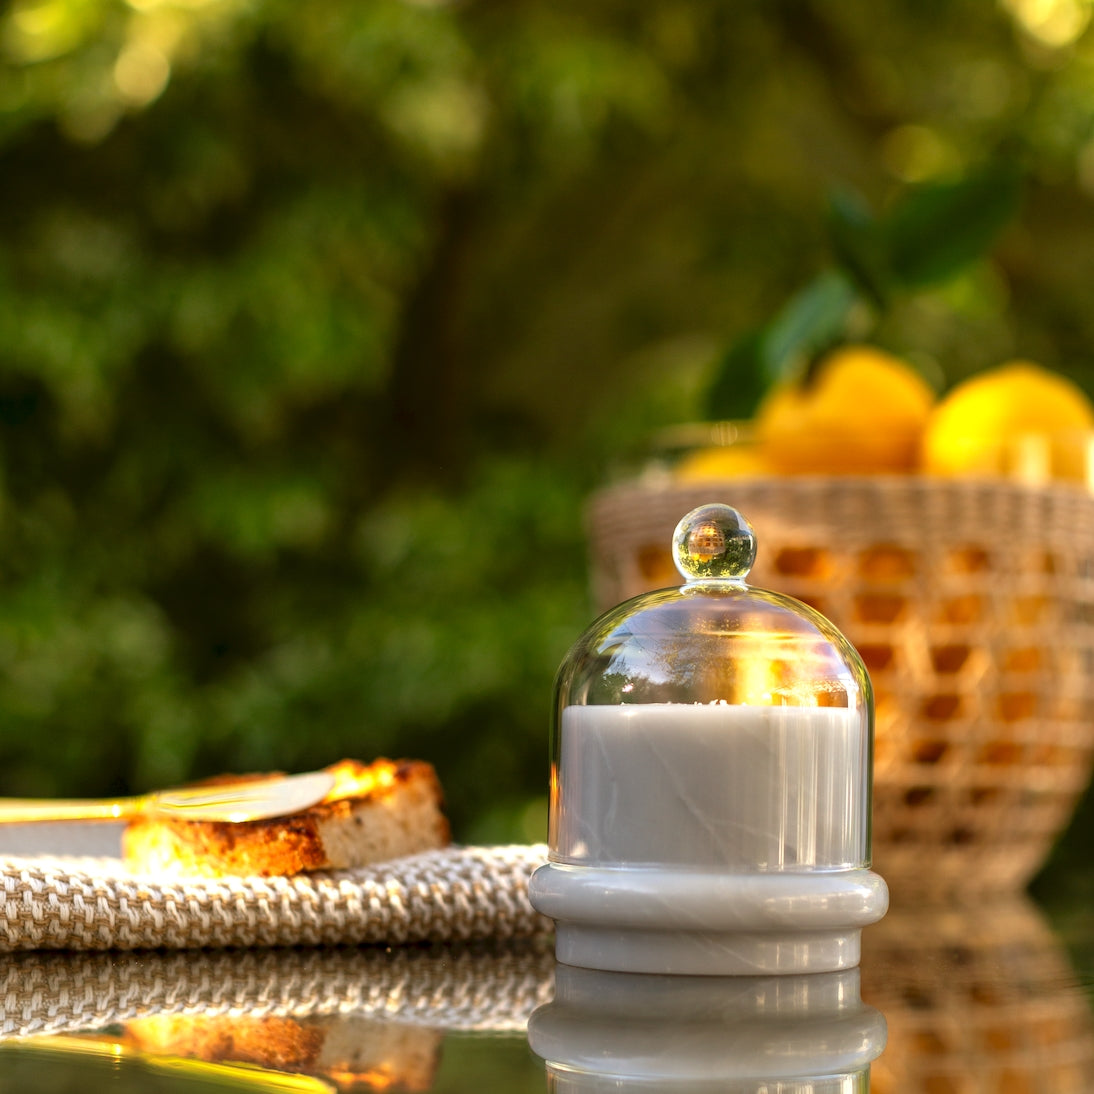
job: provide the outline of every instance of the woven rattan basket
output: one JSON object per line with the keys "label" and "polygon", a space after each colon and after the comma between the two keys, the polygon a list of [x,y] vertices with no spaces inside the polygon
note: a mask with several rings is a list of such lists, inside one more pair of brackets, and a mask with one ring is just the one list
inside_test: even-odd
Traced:
{"label": "woven rattan basket", "polygon": [[743,512],[756,529],[759,551],[750,582],[796,596],[832,619],[858,648],[871,673],[877,697],[873,837],[874,863],[896,893],[1019,889],[1034,875],[1071,816],[1090,776],[1094,744],[1094,498],[1076,487],[1031,488],[1003,482],[948,481],[896,476],[833,477],[743,478],[683,486],[638,483],[610,486],[591,498],[588,515],[594,590],[602,608],[648,589],[677,583],[668,548],[676,522],[691,508],[709,501],[729,502]]}

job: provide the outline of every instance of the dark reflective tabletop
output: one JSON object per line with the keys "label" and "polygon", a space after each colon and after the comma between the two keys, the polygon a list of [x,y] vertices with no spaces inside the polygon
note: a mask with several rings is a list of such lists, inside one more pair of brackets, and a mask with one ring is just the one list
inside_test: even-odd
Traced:
{"label": "dark reflective tabletop", "polygon": [[961,904],[895,903],[884,920],[864,932],[861,968],[840,973],[767,978],[647,977],[597,973],[555,965],[550,938],[466,946],[82,954],[26,953],[0,957],[0,1091],[384,1090],[457,1092],[500,1091],[722,1091],[773,1094],[849,1094],[860,1091],[944,1094],[1094,1091],[1094,923],[1086,878],[1069,878],[1046,896],[994,896]]}

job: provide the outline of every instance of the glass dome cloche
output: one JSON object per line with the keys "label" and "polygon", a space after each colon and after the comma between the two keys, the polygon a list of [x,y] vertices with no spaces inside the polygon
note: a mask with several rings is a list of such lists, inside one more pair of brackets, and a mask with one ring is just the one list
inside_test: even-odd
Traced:
{"label": "glass dome cloche", "polygon": [[833,624],[811,608],[787,596],[751,587],[745,582],[758,548],[751,525],[729,505],[708,504],[684,516],[673,535],[673,555],[684,585],[639,595],[602,615],[573,646],[557,674],[550,780],[549,860],[530,880],[532,904],[556,921],[556,956],[565,964],[620,971],[722,975],[829,971],[858,965],[861,928],[883,916],[889,899],[884,881],[869,870],[873,701],[869,677],[859,655]]}

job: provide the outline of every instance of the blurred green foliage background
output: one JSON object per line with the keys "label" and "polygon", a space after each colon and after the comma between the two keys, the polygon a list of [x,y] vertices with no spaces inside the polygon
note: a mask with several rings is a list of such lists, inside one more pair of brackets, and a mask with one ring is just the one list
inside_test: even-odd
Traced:
{"label": "blurred green foliage background", "polygon": [[[729,347],[832,262],[831,194],[883,211],[915,188],[1002,163],[1022,177],[1021,199],[989,254],[889,300],[871,335],[913,357],[940,386],[1020,353],[1092,385],[1094,364],[1094,41],[1089,0],[648,0],[644,3],[469,0],[13,0],[0,15],[0,794],[93,794],[140,789],[223,770],[307,769],[345,756],[416,755],[437,764],[460,839],[541,838],[551,677],[591,614],[581,507],[612,462],[657,426],[701,416]],[[742,367],[723,388],[745,413],[766,380]]]}

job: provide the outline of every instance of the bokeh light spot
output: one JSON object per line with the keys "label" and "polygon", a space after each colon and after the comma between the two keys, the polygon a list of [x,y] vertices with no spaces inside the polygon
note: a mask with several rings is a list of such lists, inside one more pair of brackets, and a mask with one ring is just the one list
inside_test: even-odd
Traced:
{"label": "bokeh light spot", "polygon": [[145,44],[134,44],[126,47],[118,57],[113,70],[114,83],[120,95],[132,105],[143,106],[158,97],[164,89],[170,76],[170,62],[160,50]]}
{"label": "bokeh light spot", "polygon": [[1089,24],[1091,14],[1089,0],[1004,0],[1004,5],[1024,31],[1041,44],[1055,48],[1063,48],[1075,42]]}
{"label": "bokeh light spot", "polygon": [[957,158],[949,145],[935,130],[926,126],[913,124],[900,126],[890,131],[883,140],[881,151],[882,160],[889,171],[903,181],[911,183],[921,182],[948,172],[957,166]]}

